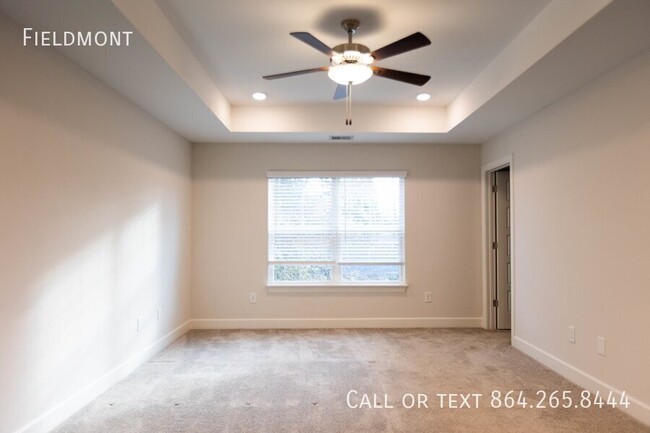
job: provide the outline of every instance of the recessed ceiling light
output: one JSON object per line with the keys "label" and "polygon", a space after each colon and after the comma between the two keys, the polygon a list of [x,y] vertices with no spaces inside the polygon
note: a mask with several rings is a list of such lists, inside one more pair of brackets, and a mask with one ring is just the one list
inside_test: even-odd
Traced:
{"label": "recessed ceiling light", "polygon": [[417,98],[418,101],[428,101],[431,97],[431,95],[427,93],[420,93],[422,94],[418,94],[416,98]]}
{"label": "recessed ceiling light", "polygon": [[266,99],[267,97],[267,95],[266,94],[259,92],[257,92],[252,94],[253,99],[254,99],[258,101],[262,101]]}

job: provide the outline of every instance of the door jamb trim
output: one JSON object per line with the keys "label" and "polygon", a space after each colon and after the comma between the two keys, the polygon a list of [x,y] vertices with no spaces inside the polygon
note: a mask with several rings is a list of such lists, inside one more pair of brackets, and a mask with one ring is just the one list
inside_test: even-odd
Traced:
{"label": "door jamb trim", "polygon": [[510,237],[511,257],[511,337],[515,338],[516,316],[516,296],[515,261],[516,257],[515,250],[515,207],[514,184],[514,159],[512,153],[481,166],[481,189],[482,261],[482,325],[485,330],[496,330],[496,314],[492,306],[493,294],[492,272],[493,258],[491,242],[491,217],[490,213],[491,207],[490,199],[492,194],[490,177],[492,173],[506,167],[510,167],[510,213],[511,233]]}

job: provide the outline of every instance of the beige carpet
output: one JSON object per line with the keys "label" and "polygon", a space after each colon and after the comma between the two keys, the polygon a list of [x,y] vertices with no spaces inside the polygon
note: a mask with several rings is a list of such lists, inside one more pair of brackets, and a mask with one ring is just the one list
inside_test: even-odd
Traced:
{"label": "beige carpet", "polygon": [[[617,409],[538,409],[534,408],[496,409],[490,407],[492,390],[522,390],[530,405],[537,402],[536,390],[569,390],[575,400],[579,399],[580,389],[511,347],[508,333],[493,333],[480,330],[416,329],[405,330],[192,331],[80,411],[55,431],[59,433],[78,432],[251,432],[500,432],[591,432],[641,433],[650,431]],[[475,397],[470,398],[471,408],[440,408],[439,393],[481,393],[478,409],[474,407]],[[405,408],[401,401],[404,394],[427,394],[429,408]],[[349,400],[353,405],[360,404],[364,393],[369,395],[371,405],[375,393],[382,408],[348,408],[346,396],[351,389],[359,392]],[[384,407],[384,394],[388,395],[389,408]],[[407,406],[412,402],[407,395],[405,402]]]}

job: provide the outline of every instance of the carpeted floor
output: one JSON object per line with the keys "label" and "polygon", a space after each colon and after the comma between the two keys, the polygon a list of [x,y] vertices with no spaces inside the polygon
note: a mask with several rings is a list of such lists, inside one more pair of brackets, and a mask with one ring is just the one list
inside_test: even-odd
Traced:
{"label": "carpeted floor", "polygon": [[[650,430],[616,409],[606,408],[537,409],[538,391],[570,391],[574,403],[580,403],[580,389],[511,347],[508,334],[466,329],[416,329],[406,330],[192,331],[174,343],[123,381],[95,400],[54,431],[58,433],[85,432],[99,433],[108,432],[230,432],[234,433],[291,432],[439,432],[443,433],[498,432],[591,432],[642,433]],[[528,406],[509,409],[492,407],[492,390],[524,392]],[[460,407],[463,397],[445,397],[443,409],[438,394],[482,394],[475,408],[476,397],[466,398],[471,408],[450,408],[450,398]],[[427,395],[426,407],[407,408],[418,393]],[[370,405],[374,406],[373,393],[381,407],[368,408],[363,393],[368,395]],[[349,408],[347,395],[351,391],[349,402],[362,408]]]}

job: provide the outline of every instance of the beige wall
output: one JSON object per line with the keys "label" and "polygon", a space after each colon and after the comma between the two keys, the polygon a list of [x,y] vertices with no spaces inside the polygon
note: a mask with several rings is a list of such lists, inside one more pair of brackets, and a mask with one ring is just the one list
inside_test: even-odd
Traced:
{"label": "beige wall", "polygon": [[[364,321],[362,325],[430,325],[450,323],[434,318],[473,318],[452,323],[480,326],[480,244],[480,152],[478,145],[379,144],[332,143],[328,144],[195,144],[193,148],[193,268],[192,316],[196,319],[221,319],[210,326],[294,326],[285,320],[246,322],[241,319],[327,319],[382,318],[407,319],[395,321]],[[406,252],[408,291],[398,294],[270,294],[266,292],[267,262],[267,170],[408,170],[405,186],[406,202]],[[297,321],[293,325],[354,326],[356,322],[327,320],[320,322]],[[433,303],[424,304],[424,291],[433,291]],[[257,292],[257,304],[248,304],[248,292]]]}
{"label": "beige wall", "polygon": [[[190,145],[51,49],[22,48],[19,28],[0,17],[0,174],[0,432],[13,432],[36,420],[29,431],[43,431],[67,410],[60,407],[49,415],[45,413],[70,398],[189,319],[189,271]],[[136,333],[136,317],[141,317],[141,331]],[[161,321],[157,320],[157,307],[162,307]]]}
{"label": "beige wall", "polygon": [[[587,380],[582,373],[628,393],[647,406],[637,406],[637,415],[650,421],[650,241],[650,54],[646,52],[482,146],[482,163],[488,163],[510,153],[514,155],[516,322],[517,344],[576,380]],[[606,358],[596,354],[596,336],[606,337]],[[576,326],[577,341],[575,345],[567,341],[569,325]]]}

